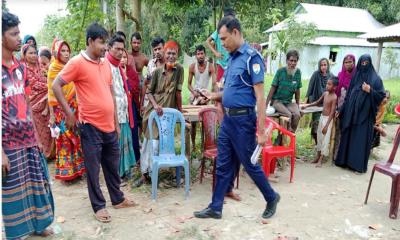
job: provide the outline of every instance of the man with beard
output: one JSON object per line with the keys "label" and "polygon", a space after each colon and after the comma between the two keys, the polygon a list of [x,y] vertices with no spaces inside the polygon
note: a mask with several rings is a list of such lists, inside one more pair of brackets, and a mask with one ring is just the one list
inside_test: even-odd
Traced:
{"label": "man with beard", "polygon": [[141,164],[142,178],[137,181],[143,180],[134,185],[139,186],[143,183],[144,176],[150,174],[152,165],[150,156],[152,151],[158,152],[158,131],[155,122],[153,126],[154,139],[149,139],[148,120],[151,112],[155,110],[160,117],[163,113],[163,108],[174,108],[182,112],[182,99],[181,94],[183,83],[184,73],[184,69],[180,64],[176,62],[178,57],[178,46],[176,42],[169,40],[164,47],[164,53],[165,63],[154,71],[146,93],[149,99],[149,103],[144,110],[143,121],[144,136],[141,160]]}
{"label": "man with beard", "polygon": [[[299,55],[298,51],[294,50],[289,50],[286,56],[287,66],[280,68],[276,73],[273,80],[272,85],[267,98],[266,102],[267,106],[271,103],[277,112],[282,115],[289,118],[290,123],[289,128],[290,131],[295,132],[297,128],[300,118],[300,110],[299,106],[300,102],[300,89],[302,86],[301,77],[301,73],[300,69],[296,68],[299,59]],[[292,102],[293,96],[295,94],[295,103]]]}
{"label": "man with beard", "polygon": [[[118,140],[120,134],[114,92],[112,86],[112,73],[110,65],[103,58],[106,51],[106,42],[108,35],[107,31],[97,23],[93,23],[86,29],[86,44],[87,48],[68,62],[59,74],[53,84],[52,88],[56,98],[62,107],[66,115],[66,126],[71,129],[78,125],[80,130],[82,148],[85,158],[85,166],[87,170],[87,183],[90,201],[97,220],[101,222],[111,222],[111,217],[106,209],[106,201],[101,191],[99,178],[100,166],[101,165],[112,204],[117,209],[135,206],[135,203],[125,198],[123,193],[120,189],[121,180],[118,173],[120,152]],[[79,121],[77,121],[66,100],[62,91],[62,87],[70,82],[74,82],[78,99]]]}

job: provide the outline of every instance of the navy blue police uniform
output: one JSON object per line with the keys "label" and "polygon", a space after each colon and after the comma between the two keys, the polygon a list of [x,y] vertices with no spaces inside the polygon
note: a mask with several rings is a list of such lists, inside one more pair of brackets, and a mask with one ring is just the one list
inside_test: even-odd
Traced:
{"label": "navy blue police uniform", "polygon": [[222,102],[224,109],[224,116],[219,133],[218,140],[218,153],[216,165],[216,184],[211,203],[208,207],[217,212],[222,212],[224,197],[228,189],[236,174],[236,169],[242,164],[249,175],[263,194],[265,200],[268,202],[274,201],[277,195],[273,190],[259,164],[253,165],[250,160],[252,154],[256,147],[256,131],[257,119],[255,110],[256,100],[255,92],[253,86],[264,82],[264,73],[265,69],[263,59],[260,54],[246,43],[243,43],[239,49],[230,55],[228,66],[224,74],[224,88]]}

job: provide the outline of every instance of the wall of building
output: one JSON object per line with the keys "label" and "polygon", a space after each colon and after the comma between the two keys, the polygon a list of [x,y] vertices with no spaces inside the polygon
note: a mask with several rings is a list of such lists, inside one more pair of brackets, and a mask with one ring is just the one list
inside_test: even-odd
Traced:
{"label": "wall of building", "polygon": [[[310,78],[313,72],[317,70],[318,60],[322,58],[329,58],[331,46],[308,45],[300,51],[300,60],[298,66],[302,72],[302,78],[306,79]],[[356,56],[356,62],[360,56],[367,53],[371,55],[374,66],[376,66],[377,54],[377,47],[366,47],[344,46],[333,46],[339,49],[337,53],[336,62],[331,64],[331,72],[337,75],[341,69],[344,56],[350,53]],[[379,73],[379,74],[383,80],[391,78],[400,78],[400,68],[394,68],[390,73],[390,65],[384,62],[386,47],[383,50]],[[285,65],[286,56],[282,54],[281,64],[278,63],[279,57],[267,64],[269,69],[268,73],[275,73],[278,68]],[[393,51],[398,54],[399,58],[397,61],[400,63],[400,48],[393,48]]]}

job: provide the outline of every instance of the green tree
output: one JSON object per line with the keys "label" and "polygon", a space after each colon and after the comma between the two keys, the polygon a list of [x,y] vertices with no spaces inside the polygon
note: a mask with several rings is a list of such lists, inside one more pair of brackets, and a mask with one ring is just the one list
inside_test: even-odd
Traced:
{"label": "green tree", "polygon": [[282,54],[286,53],[290,49],[295,49],[299,50],[303,48],[306,44],[314,39],[317,35],[317,30],[316,25],[312,23],[300,22],[296,21],[293,14],[285,20],[285,26],[283,30],[277,32],[273,32],[272,35],[273,40],[273,44],[275,51],[279,53],[279,63],[281,63]]}
{"label": "green tree", "polygon": [[47,46],[50,46],[54,38],[60,38],[66,40],[70,44],[72,51],[76,53],[78,51],[85,48],[85,30],[88,25],[93,22],[97,22],[102,23],[105,18],[98,0],[68,0],[67,6],[68,14],[65,16],[59,16],[53,15],[46,17],[44,25],[37,35],[38,42]]}
{"label": "green tree", "polygon": [[389,65],[389,75],[391,75],[393,69],[398,69],[400,68],[400,64],[398,61],[399,57],[397,52],[394,51],[392,47],[389,47],[385,49],[383,61],[384,63]]}

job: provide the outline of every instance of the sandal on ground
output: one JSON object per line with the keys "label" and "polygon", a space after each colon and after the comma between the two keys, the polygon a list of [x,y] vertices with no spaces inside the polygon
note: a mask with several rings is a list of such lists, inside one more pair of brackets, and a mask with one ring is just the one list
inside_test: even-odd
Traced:
{"label": "sandal on ground", "polygon": [[133,201],[130,200],[126,198],[125,197],[124,201],[119,204],[115,205],[114,206],[115,209],[127,208],[132,207],[138,206],[138,204]]}
{"label": "sandal on ground", "polygon": [[95,217],[98,221],[103,223],[107,223],[111,222],[111,216],[106,209],[102,209],[98,210],[95,214]]}

